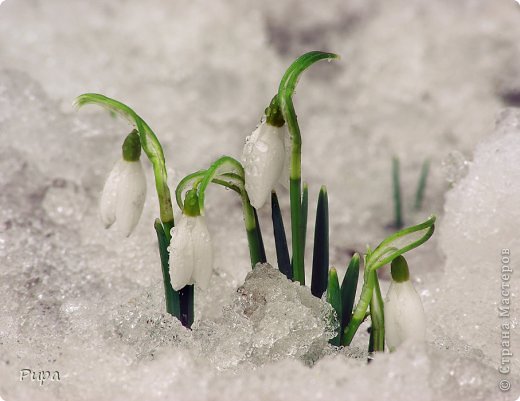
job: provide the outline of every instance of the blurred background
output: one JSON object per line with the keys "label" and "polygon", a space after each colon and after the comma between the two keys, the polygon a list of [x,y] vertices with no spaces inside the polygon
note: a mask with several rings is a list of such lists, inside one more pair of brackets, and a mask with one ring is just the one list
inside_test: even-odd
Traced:
{"label": "blurred background", "polygon": [[[299,55],[310,50],[334,51],[342,57],[338,62],[314,65],[302,78],[294,98],[303,137],[303,178],[310,186],[310,237],[316,196],[322,183],[328,187],[331,219],[331,263],[343,268],[351,251],[363,251],[367,243],[373,245],[391,232],[394,218],[391,187],[391,157],[400,158],[404,222],[409,225],[432,213],[442,214],[444,192],[463,175],[475,144],[493,130],[495,120],[501,108],[520,105],[520,8],[515,1],[450,0],[334,1],[312,2],[290,1],[132,1],[67,1],[7,0],[0,9],[0,130],[5,182],[22,160],[42,174],[26,207],[32,211],[43,208],[42,213],[61,228],[81,221],[80,240],[100,247],[107,240],[96,217],[98,196],[106,175],[119,155],[119,145],[130,127],[94,107],[76,112],[71,104],[76,96],[85,92],[98,92],[123,101],[135,109],[155,131],[165,147],[172,189],[185,174],[204,168],[223,153],[239,158],[246,136],[253,131],[288,65]],[[240,283],[247,271],[247,255],[238,198],[214,188],[208,202],[209,216],[219,249],[217,263]],[[152,190],[134,243],[150,242],[150,258],[156,258],[150,224],[157,212],[155,197]],[[432,161],[422,210],[414,211],[412,206],[423,161]],[[270,211],[268,206],[260,212],[271,258],[275,258],[270,234]],[[441,269],[442,259],[433,242],[424,249],[436,269]],[[288,206],[288,191],[278,188],[282,207]],[[20,196],[28,192],[16,186]]]}
{"label": "blurred background", "polygon": [[[303,177],[310,189],[308,244],[312,244],[314,208],[320,185],[328,185],[331,228],[331,262],[342,274],[351,253],[377,243],[394,231],[391,170],[393,156],[400,159],[404,223],[409,226],[435,212],[442,222],[445,192],[466,174],[475,145],[491,133],[502,108],[520,106],[520,6],[513,0],[326,0],[317,2],[290,0],[171,0],[98,0],[89,2],[70,0],[7,0],[0,4],[0,230],[2,349],[0,371],[10,372],[9,360],[68,363],[83,352],[72,339],[63,358],[59,345],[72,334],[85,333],[98,350],[110,350],[114,343],[106,343],[106,321],[98,316],[119,310],[119,305],[153,287],[156,298],[162,296],[157,286],[161,278],[153,221],[158,214],[151,169],[146,163],[149,190],[143,216],[133,236],[122,241],[114,230],[104,230],[97,216],[98,200],[105,178],[120,154],[120,144],[131,128],[124,122],[93,106],[77,112],[72,103],[83,92],[99,92],[128,104],[147,121],[164,145],[172,191],[184,175],[206,167],[224,153],[239,158],[246,138],[257,126],[285,70],[296,57],[310,50],[333,51],[342,57],[338,62],[316,64],[303,75],[294,98],[303,138]],[[250,269],[239,200],[231,193],[213,187],[206,199],[207,214],[215,245],[216,257],[211,289],[196,296],[198,319],[218,316]],[[436,237],[409,257],[415,280],[422,282],[431,274],[441,278],[445,259]],[[73,385],[87,387],[106,378],[105,372],[96,373],[98,356],[95,352],[87,367],[70,362],[69,371],[100,376]],[[431,161],[422,209],[414,211],[413,202],[423,161]],[[270,262],[276,264],[271,232],[269,205],[259,212]],[[433,306],[440,288],[429,287],[420,294]],[[436,319],[448,310],[455,321],[459,317],[447,300]],[[288,191],[279,187],[280,203],[288,210]],[[480,348],[489,340],[480,329]],[[385,271],[381,272],[383,288],[387,285]],[[307,267],[313,258],[308,245]],[[455,285],[450,289],[465,298]]]}
{"label": "blurred background", "polygon": [[[275,91],[285,68],[299,55],[310,50],[334,51],[342,56],[340,62],[315,64],[302,78],[294,98],[303,136],[303,178],[310,186],[310,237],[316,196],[322,183],[328,186],[331,220],[331,263],[343,268],[351,251],[363,251],[367,243],[373,245],[392,231],[393,209],[391,186],[391,157],[400,158],[405,225],[434,213],[442,215],[444,192],[463,175],[475,144],[492,131],[498,112],[504,107],[520,105],[520,8],[515,1],[450,0],[334,1],[312,2],[290,1],[135,1],[131,0],[86,2],[68,1],[7,0],[0,8],[0,133],[4,182],[13,182],[13,192],[4,191],[5,205],[16,205],[12,215],[38,211],[59,228],[77,226],[80,243],[103,247],[113,233],[103,232],[97,219],[97,198],[106,176],[120,152],[119,145],[130,127],[93,107],[77,113],[71,105],[76,95],[95,91],[120,100],[133,107],[155,131],[165,147],[172,189],[185,174],[206,167],[223,153],[239,158],[246,136],[252,132]],[[218,246],[217,266],[240,282],[247,271],[247,255],[238,199],[216,188],[209,197],[208,214]],[[123,254],[142,241],[150,245],[150,258],[138,259],[144,266],[156,258],[150,221],[158,214],[154,193],[150,190],[145,212],[132,245],[110,244]],[[432,161],[422,211],[412,210],[421,165],[426,159]],[[34,168],[41,176],[30,189],[21,188],[15,174],[20,165]],[[269,206],[260,211],[271,261],[274,256],[270,233]],[[433,241],[424,249],[435,269],[441,269],[442,258]],[[288,206],[288,193],[280,188],[281,206]]]}

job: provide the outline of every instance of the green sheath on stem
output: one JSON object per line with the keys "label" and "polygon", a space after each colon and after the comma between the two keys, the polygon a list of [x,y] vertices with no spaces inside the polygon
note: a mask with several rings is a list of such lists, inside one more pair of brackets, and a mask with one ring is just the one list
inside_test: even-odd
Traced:
{"label": "green sheath on stem", "polygon": [[279,270],[289,279],[292,279],[292,271],[288,247],[286,237],[282,214],[280,208],[277,196],[274,190],[271,195],[271,204],[273,228],[275,243],[278,266]]}
{"label": "green sheath on stem", "polygon": [[308,213],[308,185],[304,181],[303,186],[302,200],[301,213],[301,239],[302,247],[303,251],[305,251],[306,241],[307,223]]}
{"label": "green sheath on stem", "polygon": [[294,280],[300,282],[303,286],[305,283],[304,258],[304,250],[301,238],[302,199],[301,182],[301,144],[302,144],[300,131],[292,100],[292,96],[301,73],[317,61],[326,59],[331,60],[339,57],[336,54],[315,51],[304,54],[291,64],[291,65],[286,71],[280,83],[278,93],[278,102],[282,112],[283,119],[287,124],[292,140],[290,175],[290,193],[291,215],[292,251],[293,275]]}
{"label": "green sheath on stem", "polygon": [[327,288],[327,284],[329,265],[329,232],[328,209],[328,199],[326,187],[322,186],[319,195],[316,216],[316,220],[314,238],[314,246],[312,272],[311,289],[311,293],[320,299]]}
{"label": "green sheath on stem", "polygon": [[332,345],[339,346],[341,337],[341,325],[342,307],[341,292],[338,278],[336,269],[333,266],[328,273],[327,300],[331,305],[335,311],[338,321],[338,335],[329,341]]}
{"label": "green sheath on stem", "polygon": [[179,293],[172,288],[170,279],[169,268],[169,255],[167,250],[169,243],[164,232],[163,227],[159,219],[156,219],[154,225],[157,235],[162,269],[163,281],[165,292],[166,312],[180,319],[181,314],[180,307]]}
{"label": "green sheath on stem", "polygon": [[370,274],[374,275],[374,286],[373,295],[370,304],[371,328],[372,347],[371,352],[380,352],[384,351],[385,337],[384,314],[384,304],[380,289],[379,282],[377,275],[377,271],[371,271]]}

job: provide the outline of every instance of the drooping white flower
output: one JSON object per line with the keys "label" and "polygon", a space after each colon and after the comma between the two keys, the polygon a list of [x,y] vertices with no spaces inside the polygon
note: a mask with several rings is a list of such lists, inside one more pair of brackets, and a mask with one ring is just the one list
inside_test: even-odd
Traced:
{"label": "drooping white flower", "polygon": [[189,284],[197,284],[200,288],[205,289],[208,287],[212,272],[213,250],[210,235],[203,216],[192,216],[183,214],[178,223],[171,231],[171,240],[169,248],[169,254],[170,278],[173,289],[178,290]]}
{"label": "drooping white flower", "polygon": [[279,180],[284,167],[284,161],[286,154],[284,140],[287,130],[285,126],[279,127],[274,126],[263,121],[251,135],[246,139],[246,143],[243,150],[242,159],[245,171],[245,187],[249,197],[252,206],[258,209],[262,207],[270,196],[271,191]]}
{"label": "drooping white flower", "polygon": [[110,173],[104,186],[100,201],[100,215],[106,229],[116,222],[116,227],[123,235],[128,237],[133,231],[139,220],[142,212],[146,196],[146,180],[141,162],[140,160],[132,161],[128,161],[122,158],[116,164]]}
{"label": "drooping white flower", "polygon": [[384,306],[385,334],[387,344],[390,350],[394,350],[407,340],[418,341],[424,341],[426,334],[426,321],[423,306],[421,300],[412,283],[409,279],[408,267],[405,259],[401,256],[392,261],[392,281],[386,297]]}

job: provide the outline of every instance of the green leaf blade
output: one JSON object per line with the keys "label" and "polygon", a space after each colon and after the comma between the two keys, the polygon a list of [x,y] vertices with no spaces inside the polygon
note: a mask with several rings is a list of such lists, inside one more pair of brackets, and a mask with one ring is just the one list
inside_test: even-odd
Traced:
{"label": "green leaf blade", "polygon": [[342,331],[350,323],[356,294],[360,267],[360,257],[358,253],[355,253],[351,259],[341,285],[342,313],[341,323]]}
{"label": "green leaf blade", "polygon": [[418,211],[422,208],[427,181],[429,173],[430,162],[427,158],[423,163],[416,192],[414,208]]}
{"label": "green leaf blade", "polygon": [[292,280],[293,275],[287,242],[282,214],[280,208],[277,195],[274,190],[271,195],[271,201],[272,219],[275,244],[278,265],[279,269],[288,279]]}
{"label": "green leaf blade", "polygon": [[394,227],[400,230],[403,226],[402,207],[402,201],[400,179],[400,175],[399,158],[394,157],[392,161],[392,186],[393,190],[394,210]]}
{"label": "green leaf blade", "polygon": [[313,262],[312,269],[311,293],[320,299],[327,288],[327,282],[329,267],[329,226],[328,203],[328,196],[325,186],[323,186],[320,191],[318,199],[314,238]]}

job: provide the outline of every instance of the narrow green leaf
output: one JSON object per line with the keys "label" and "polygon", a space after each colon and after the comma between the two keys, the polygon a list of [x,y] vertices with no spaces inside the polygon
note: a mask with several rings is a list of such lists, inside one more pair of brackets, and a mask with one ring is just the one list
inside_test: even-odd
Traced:
{"label": "narrow green leaf", "polygon": [[292,270],[284,225],[282,215],[277,196],[274,190],[271,195],[271,204],[273,228],[276,249],[277,261],[279,269],[288,279],[292,279]]}
{"label": "narrow green leaf", "polygon": [[402,208],[401,188],[400,184],[399,163],[399,159],[394,157],[392,161],[392,185],[393,189],[394,209],[394,224],[395,228],[400,229],[403,227]]}
{"label": "narrow green leaf", "polygon": [[357,289],[357,285],[359,277],[360,257],[358,253],[355,253],[351,259],[341,285],[342,313],[341,323],[342,331],[348,325],[351,319]]}
{"label": "narrow green leaf", "polygon": [[327,288],[327,279],[329,267],[329,230],[328,207],[328,197],[326,187],[322,186],[319,194],[317,207],[314,240],[313,263],[312,270],[311,293],[320,299]]}
{"label": "narrow green leaf", "polygon": [[425,189],[426,187],[427,179],[429,172],[430,160],[425,160],[422,166],[418,184],[415,199],[415,204],[414,206],[415,210],[420,210],[423,202]]}
{"label": "narrow green leaf", "polygon": [[154,225],[157,235],[158,240],[161,263],[163,279],[163,283],[165,291],[165,295],[166,309],[168,313],[176,317],[180,320],[181,316],[179,293],[172,288],[169,273],[169,254],[167,249],[169,244],[160,220],[156,218]]}
{"label": "narrow green leaf", "polygon": [[327,300],[331,305],[335,311],[338,321],[339,326],[337,336],[329,341],[332,345],[338,346],[340,345],[341,333],[342,333],[341,328],[342,304],[341,293],[339,282],[336,269],[333,266],[328,273]]}

